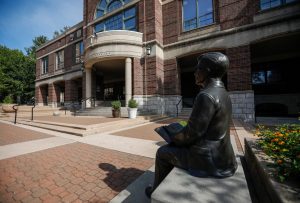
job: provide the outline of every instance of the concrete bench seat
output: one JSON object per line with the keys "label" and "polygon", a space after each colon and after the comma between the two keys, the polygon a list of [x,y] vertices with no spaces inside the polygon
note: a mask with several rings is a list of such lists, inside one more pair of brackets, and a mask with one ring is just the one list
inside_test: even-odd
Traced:
{"label": "concrete bench seat", "polygon": [[[249,192],[245,176],[239,155],[237,155],[238,169],[234,176],[222,179],[210,178],[200,178],[189,175],[187,171],[180,169],[175,167],[168,175],[159,186],[153,193],[151,197],[151,203],[197,203],[212,203],[216,202],[227,203],[247,203],[251,202],[251,198]],[[234,149],[236,153],[236,148],[234,145]]]}

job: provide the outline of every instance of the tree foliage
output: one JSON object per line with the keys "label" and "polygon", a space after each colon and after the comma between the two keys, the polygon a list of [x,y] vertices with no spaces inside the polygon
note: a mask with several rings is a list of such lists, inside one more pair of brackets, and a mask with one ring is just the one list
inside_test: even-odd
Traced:
{"label": "tree foliage", "polygon": [[11,95],[16,101],[17,96],[20,96],[23,102],[27,101],[34,96],[34,91],[35,69],[35,60],[29,56],[24,55],[20,50],[13,50],[1,45],[0,46],[0,96],[1,102],[5,96]]}
{"label": "tree foliage", "polygon": [[54,31],[53,35],[53,39],[57,37],[67,31],[70,27],[71,26],[64,26],[63,28],[58,31],[56,31],[58,30]]}
{"label": "tree foliage", "polygon": [[39,47],[48,41],[48,38],[46,36],[40,35],[42,36],[35,37],[32,41],[33,45],[27,48],[25,48],[25,50],[28,56],[35,60],[36,58],[36,51],[38,47]]}

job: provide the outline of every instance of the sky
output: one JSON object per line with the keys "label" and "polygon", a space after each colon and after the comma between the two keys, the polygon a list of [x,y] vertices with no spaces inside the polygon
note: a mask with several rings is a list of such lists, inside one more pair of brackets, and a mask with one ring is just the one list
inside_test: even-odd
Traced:
{"label": "sky", "polygon": [[83,0],[0,0],[0,45],[3,45],[11,49],[19,49],[25,53],[25,47],[29,47],[33,44],[32,41],[35,37],[42,35],[46,36],[52,40],[54,31],[62,29],[65,26],[72,26],[82,21],[83,15]]}

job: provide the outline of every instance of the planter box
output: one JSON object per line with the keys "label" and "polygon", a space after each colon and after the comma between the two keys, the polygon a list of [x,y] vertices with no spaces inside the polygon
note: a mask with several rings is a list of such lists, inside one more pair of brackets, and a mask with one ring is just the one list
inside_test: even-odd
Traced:
{"label": "planter box", "polygon": [[268,157],[260,148],[257,143],[255,139],[245,138],[245,160],[246,160],[251,179],[252,179],[259,202],[265,202],[288,203],[294,203],[299,202],[300,196],[300,190],[299,181],[295,180],[288,182],[284,183],[280,183],[275,180],[271,175],[271,170],[272,170],[269,166],[272,162]]}

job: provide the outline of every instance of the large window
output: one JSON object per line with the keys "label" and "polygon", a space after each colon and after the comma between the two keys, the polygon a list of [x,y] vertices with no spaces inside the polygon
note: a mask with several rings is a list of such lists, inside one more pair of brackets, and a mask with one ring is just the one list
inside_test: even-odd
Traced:
{"label": "large window", "polygon": [[64,67],[64,50],[60,50],[62,51],[58,51],[56,54],[56,70],[63,69]]}
{"label": "large window", "polygon": [[81,58],[84,52],[83,43],[82,41],[78,43],[76,43],[75,48],[75,61],[76,63],[80,63],[81,62]]}
{"label": "large window", "polygon": [[106,14],[111,12],[117,9],[130,2],[132,0],[100,0],[100,1],[96,9],[95,18],[95,19],[104,16]]}
{"label": "large window", "polygon": [[183,30],[186,31],[206,26],[211,24],[214,22],[213,11],[213,0],[183,0]]}
{"label": "large window", "polygon": [[297,0],[261,0],[260,2],[260,6],[261,10],[264,10],[280,6],[286,4],[293,2],[299,1]]}
{"label": "large window", "polygon": [[49,61],[48,56],[45,56],[47,57],[42,58],[42,74],[47,74],[48,73]]}
{"label": "large window", "polygon": [[107,30],[131,30],[136,31],[136,8],[134,7],[127,9],[102,21],[95,25],[95,33],[100,32]]}

